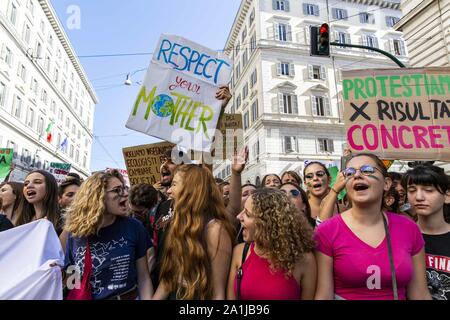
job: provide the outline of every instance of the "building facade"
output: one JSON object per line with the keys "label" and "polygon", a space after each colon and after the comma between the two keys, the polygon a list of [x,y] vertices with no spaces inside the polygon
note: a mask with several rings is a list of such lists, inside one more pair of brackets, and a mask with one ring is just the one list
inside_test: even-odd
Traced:
{"label": "building facade", "polygon": [[34,169],[48,169],[50,162],[72,163],[72,171],[85,177],[91,174],[89,170],[93,135],[93,126],[94,108],[98,99],[76,54],[49,0],[7,0],[0,3],[0,147],[12,148],[14,152],[14,161],[19,168]]}
{"label": "building facade", "polygon": [[[272,173],[280,174],[288,169],[301,173],[307,162],[317,160],[330,165],[339,165],[345,141],[341,95],[341,70],[372,68],[397,68],[396,64],[385,56],[366,50],[344,47],[331,47],[331,58],[310,56],[310,26],[319,26],[327,21],[330,26],[330,40],[342,43],[361,44],[377,47],[395,54],[402,62],[407,63],[407,53],[401,32],[393,30],[393,25],[400,20],[399,1],[363,0],[334,1],[288,0],[281,1],[269,0],[242,0],[224,49],[234,63],[233,79],[231,84],[233,99],[226,108],[229,113],[242,113],[245,144],[249,146],[250,153],[249,162],[243,174],[243,181],[259,184],[265,174]],[[214,175],[223,179],[229,178],[231,164],[225,162],[215,166]]]}
{"label": "building facade", "polygon": [[[409,49],[410,67],[432,67],[450,66],[450,0],[408,0],[401,2],[401,8],[403,15],[402,19],[395,25],[395,29],[402,32]],[[435,164],[444,168],[445,172],[450,174],[450,164],[438,161]]]}

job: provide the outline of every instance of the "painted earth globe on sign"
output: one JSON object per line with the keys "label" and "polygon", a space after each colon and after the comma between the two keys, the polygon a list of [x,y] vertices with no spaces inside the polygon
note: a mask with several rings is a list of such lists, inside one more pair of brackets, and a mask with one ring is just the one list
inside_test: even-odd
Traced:
{"label": "painted earth globe on sign", "polygon": [[156,116],[161,117],[167,117],[171,115],[174,109],[174,103],[171,97],[165,94],[162,94],[155,97],[152,107],[152,110]]}

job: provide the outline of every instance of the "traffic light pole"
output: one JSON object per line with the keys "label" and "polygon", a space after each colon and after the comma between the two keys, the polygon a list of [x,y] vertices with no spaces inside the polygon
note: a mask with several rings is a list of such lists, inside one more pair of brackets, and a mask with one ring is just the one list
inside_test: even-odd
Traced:
{"label": "traffic light pole", "polygon": [[350,47],[366,49],[378,52],[386,56],[392,60],[399,66],[402,68],[405,68],[406,66],[394,56],[388,52],[385,51],[377,48],[361,45],[357,45],[334,42],[332,42],[328,43],[333,46]]}

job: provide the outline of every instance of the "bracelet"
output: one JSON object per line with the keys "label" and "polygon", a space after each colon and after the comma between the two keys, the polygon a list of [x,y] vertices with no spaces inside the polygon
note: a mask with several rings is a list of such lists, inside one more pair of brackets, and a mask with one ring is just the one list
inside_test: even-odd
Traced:
{"label": "bracelet", "polygon": [[332,186],[331,188],[332,192],[333,190],[338,196],[339,192],[337,192]]}

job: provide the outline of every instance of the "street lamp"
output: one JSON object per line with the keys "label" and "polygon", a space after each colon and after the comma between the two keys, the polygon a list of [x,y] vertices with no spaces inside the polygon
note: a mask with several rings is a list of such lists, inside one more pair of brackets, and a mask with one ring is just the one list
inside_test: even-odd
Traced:
{"label": "street lamp", "polygon": [[146,68],[142,68],[144,69],[139,69],[127,74],[126,79],[124,82],[124,84],[128,86],[132,85],[132,83],[131,76],[132,76],[138,72],[143,71],[148,69]]}

